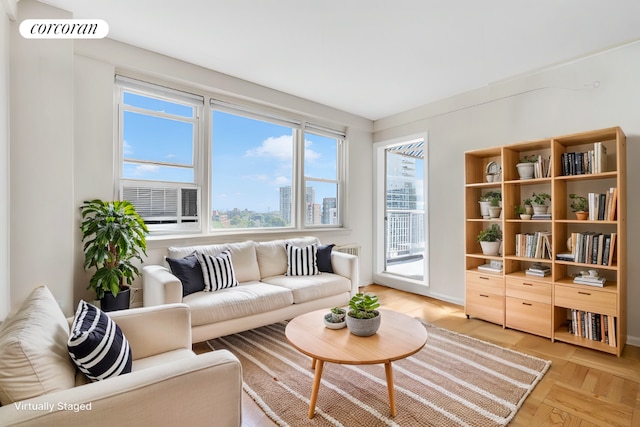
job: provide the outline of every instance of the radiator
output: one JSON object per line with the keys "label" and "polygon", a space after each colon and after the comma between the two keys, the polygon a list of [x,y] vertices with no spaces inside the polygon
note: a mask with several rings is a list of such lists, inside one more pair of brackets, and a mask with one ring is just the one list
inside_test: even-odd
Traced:
{"label": "radiator", "polygon": [[340,252],[349,254],[357,256],[359,256],[360,246],[361,245],[353,244],[349,244],[345,245],[335,246],[333,250]]}

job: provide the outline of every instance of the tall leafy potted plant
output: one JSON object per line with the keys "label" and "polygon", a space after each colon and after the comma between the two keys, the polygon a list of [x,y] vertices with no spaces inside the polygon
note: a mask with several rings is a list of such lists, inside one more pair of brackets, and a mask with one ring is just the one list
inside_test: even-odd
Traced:
{"label": "tall leafy potted plant", "polygon": [[142,262],[142,255],[146,255],[146,234],[148,230],[143,220],[139,215],[133,205],[127,201],[104,201],[97,199],[89,201],[85,201],[81,208],[82,221],[81,226],[83,246],[85,256],[84,269],[95,267],[96,271],[90,280],[88,287],[94,290],[103,310],[110,311],[129,308],[129,288],[135,277],[140,276],[140,270],[132,263],[136,258]]}
{"label": "tall leafy potted plant", "polygon": [[494,256],[499,254],[500,247],[502,236],[502,232],[500,228],[497,224],[492,224],[488,229],[484,229],[479,232],[477,236],[477,240],[479,241],[484,255]]}

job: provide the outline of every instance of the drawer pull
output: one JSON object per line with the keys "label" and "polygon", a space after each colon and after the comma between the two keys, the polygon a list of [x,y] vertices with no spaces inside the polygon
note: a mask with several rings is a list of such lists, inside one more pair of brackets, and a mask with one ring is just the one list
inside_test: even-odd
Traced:
{"label": "drawer pull", "polygon": [[491,280],[487,277],[480,276],[479,278],[483,280]]}
{"label": "drawer pull", "polygon": [[532,306],[532,304],[530,303],[522,302],[522,305],[528,306]]}
{"label": "drawer pull", "polygon": [[490,295],[481,294],[478,296],[488,298],[489,296]]}
{"label": "drawer pull", "polygon": [[588,292],[578,291],[578,294],[589,296],[591,296],[591,293]]}
{"label": "drawer pull", "polygon": [[522,285],[527,286],[534,286],[532,285],[534,284],[530,283],[523,282]]}

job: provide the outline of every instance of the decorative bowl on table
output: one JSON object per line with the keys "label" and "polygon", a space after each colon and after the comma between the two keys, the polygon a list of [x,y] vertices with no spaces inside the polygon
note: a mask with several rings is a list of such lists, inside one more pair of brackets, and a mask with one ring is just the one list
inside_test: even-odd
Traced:
{"label": "decorative bowl on table", "polygon": [[329,328],[330,329],[341,329],[345,327],[346,325],[346,320],[343,319],[341,322],[332,322],[332,315],[333,314],[329,313],[324,316],[324,321],[325,327]]}

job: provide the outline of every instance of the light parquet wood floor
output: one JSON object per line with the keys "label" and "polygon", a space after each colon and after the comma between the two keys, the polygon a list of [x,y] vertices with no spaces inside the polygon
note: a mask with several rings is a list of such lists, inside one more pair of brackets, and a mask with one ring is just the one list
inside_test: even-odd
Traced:
{"label": "light parquet wood floor", "polygon": [[[558,342],[553,343],[548,339],[508,329],[476,319],[467,319],[461,306],[376,285],[369,285],[361,290],[376,293],[380,298],[383,308],[399,311],[422,319],[435,325],[538,357],[552,361],[551,368],[527,399],[509,426],[569,426],[573,427],[614,426],[640,427],[640,348],[627,345],[621,358],[611,355]],[[243,427],[271,427],[275,425],[245,393],[243,397]],[[205,343],[194,344],[194,352],[210,351]]]}

